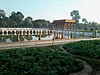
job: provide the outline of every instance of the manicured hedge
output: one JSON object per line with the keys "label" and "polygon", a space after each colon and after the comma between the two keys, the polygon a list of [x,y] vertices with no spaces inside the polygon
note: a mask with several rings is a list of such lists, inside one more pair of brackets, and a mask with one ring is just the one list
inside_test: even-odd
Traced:
{"label": "manicured hedge", "polygon": [[66,53],[62,52],[64,51],[56,50],[52,49],[54,48],[46,47],[41,47],[37,48],[33,48],[19,49],[15,49],[5,50],[1,52],[0,53],[0,75],[68,75],[69,73],[79,71],[83,69],[84,68],[83,66],[83,62],[79,60],[80,61],[77,61],[73,59],[72,58],[70,54]]}
{"label": "manicured hedge", "polygon": [[81,41],[72,43],[66,44],[63,46],[67,51],[73,54],[85,56],[97,59],[100,59],[100,40],[90,40],[88,41]]}

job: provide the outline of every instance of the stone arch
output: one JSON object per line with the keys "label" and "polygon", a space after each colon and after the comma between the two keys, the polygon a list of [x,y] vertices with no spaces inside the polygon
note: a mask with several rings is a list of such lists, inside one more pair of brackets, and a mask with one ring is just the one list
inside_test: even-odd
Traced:
{"label": "stone arch", "polygon": [[11,34],[11,31],[8,31],[8,34]]}
{"label": "stone arch", "polygon": [[32,29],[30,32],[31,36],[33,32],[32,33]]}
{"label": "stone arch", "polygon": [[36,30],[36,34],[38,34],[38,30]]}
{"label": "stone arch", "polygon": [[12,31],[13,36],[15,33],[15,31]]}
{"label": "stone arch", "polygon": [[26,31],[24,29],[23,34],[24,35],[26,35]]}
{"label": "stone arch", "polygon": [[4,35],[8,34],[6,33],[8,32],[4,31]]}
{"label": "stone arch", "polygon": [[33,34],[35,34],[35,30],[34,29]]}
{"label": "stone arch", "polygon": [[41,30],[38,30],[38,34],[41,34]]}
{"label": "stone arch", "polygon": [[26,33],[27,31],[27,36],[29,32],[27,29]]}
{"label": "stone arch", "polygon": [[51,29],[50,31],[50,35],[52,33]]}
{"label": "stone arch", "polygon": [[45,34],[45,31],[43,29],[42,34]]}

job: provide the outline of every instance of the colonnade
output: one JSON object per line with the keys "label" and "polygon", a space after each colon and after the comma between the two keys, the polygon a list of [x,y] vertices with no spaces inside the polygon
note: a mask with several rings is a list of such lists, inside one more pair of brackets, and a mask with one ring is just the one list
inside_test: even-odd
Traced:
{"label": "colonnade", "polygon": [[47,28],[46,29],[44,28],[45,29],[41,28],[0,28],[0,35],[19,35],[17,34],[22,35],[37,35],[42,34],[40,35],[49,34],[53,32]]}
{"label": "colonnade", "polygon": [[17,41],[20,41],[21,38],[19,37],[21,36],[25,35],[23,36],[27,35],[29,39],[31,35],[39,35],[39,40],[41,40],[41,35],[48,35],[52,33],[52,30],[50,30],[47,28],[0,28],[0,36],[10,35],[13,36],[13,35],[17,35]]}

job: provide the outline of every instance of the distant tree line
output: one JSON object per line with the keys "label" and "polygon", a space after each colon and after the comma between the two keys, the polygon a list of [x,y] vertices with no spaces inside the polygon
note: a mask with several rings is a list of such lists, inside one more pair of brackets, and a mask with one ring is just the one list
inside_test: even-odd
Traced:
{"label": "distant tree line", "polygon": [[99,24],[96,22],[89,22],[85,23],[79,23],[79,29],[89,30],[92,31],[96,30],[100,30],[100,24]]}
{"label": "distant tree line", "polygon": [[82,18],[82,23],[79,23],[79,19],[81,19],[81,17],[78,10],[73,10],[70,14],[70,15],[72,18],[72,19],[76,20],[76,25],[77,29],[84,30],[91,30],[89,31],[99,30],[100,28],[100,24],[97,24],[99,23],[92,21],[94,22],[88,22],[86,18]]}
{"label": "distant tree line", "polygon": [[[23,28],[27,27],[32,28],[30,27],[37,28],[52,28],[52,23],[51,25],[50,21],[48,21],[44,19],[33,20],[33,18],[29,16],[25,18],[24,17],[24,16],[21,12],[17,11],[19,12],[12,11],[10,16],[8,18],[6,15],[5,11],[0,9],[0,27],[13,27],[17,28],[18,27],[23,27]],[[76,25],[77,29],[88,30],[93,30],[98,29],[99,31],[100,27],[100,23],[99,25],[97,22],[88,22],[86,18],[82,18],[82,23],[79,23],[79,19],[81,19],[81,17],[78,10],[73,10],[70,14],[70,15],[72,18],[72,19],[76,20]]]}
{"label": "distant tree line", "polygon": [[32,17],[28,16],[29,17],[24,18],[24,16],[21,12],[17,11],[19,12],[13,12],[15,11],[11,12],[11,14],[8,18],[6,15],[5,11],[0,9],[0,27],[17,27],[15,28],[20,27],[27,27],[32,28],[30,27],[37,28],[45,28],[52,27],[50,25],[50,21],[47,21],[43,19],[33,20]]}

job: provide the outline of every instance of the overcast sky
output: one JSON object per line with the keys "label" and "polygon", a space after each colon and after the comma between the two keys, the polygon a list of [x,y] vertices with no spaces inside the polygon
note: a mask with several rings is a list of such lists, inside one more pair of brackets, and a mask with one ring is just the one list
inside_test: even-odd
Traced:
{"label": "overcast sky", "polygon": [[13,11],[17,12],[18,11],[22,12],[25,16],[25,17],[30,16],[34,19],[32,20],[39,19],[44,19],[52,21],[52,20],[59,19],[71,19],[70,14],[71,11],[75,10],[79,10],[79,11],[81,18],[87,18],[88,21],[92,21],[99,22],[100,24],[100,0],[0,0],[0,9],[3,9],[6,13],[6,14],[8,17],[11,13]]}

